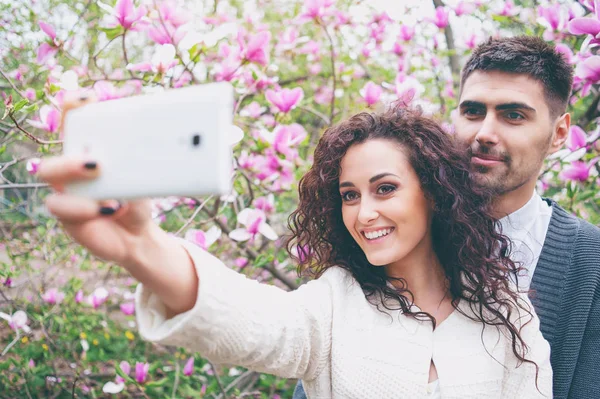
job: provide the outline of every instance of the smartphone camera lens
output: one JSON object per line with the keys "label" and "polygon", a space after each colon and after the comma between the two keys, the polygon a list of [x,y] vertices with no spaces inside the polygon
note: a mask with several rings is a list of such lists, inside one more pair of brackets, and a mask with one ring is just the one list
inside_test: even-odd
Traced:
{"label": "smartphone camera lens", "polygon": [[194,134],[192,138],[192,142],[193,146],[198,147],[201,143],[201,136],[198,134]]}

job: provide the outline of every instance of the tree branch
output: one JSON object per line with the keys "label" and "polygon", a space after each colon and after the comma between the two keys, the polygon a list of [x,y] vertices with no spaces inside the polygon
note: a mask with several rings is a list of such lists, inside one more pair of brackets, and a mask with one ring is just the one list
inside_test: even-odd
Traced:
{"label": "tree branch", "polygon": [[11,120],[15,123],[16,128],[20,131],[30,139],[38,144],[61,144],[63,140],[49,141],[40,139],[36,137],[32,134],[21,127],[19,123],[14,117],[12,113],[10,113],[9,116]]}
{"label": "tree branch", "polygon": [[319,24],[323,29],[327,37],[330,44],[331,69],[333,81],[331,105],[330,114],[329,120],[331,125],[333,121],[335,110],[335,95],[337,80],[336,76],[335,65],[335,52],[333,40],[326,27],[320,20]]}
{"label": "tree branch", "polygon": [[[444,30],[447,46],[449,53],[449,58],[452,74],[454,76],[460,76],[460,66],[458,57],[456,51],[453,29],[449,23]],[[445,6],[443,0],[433,0],[434,5],[436,8]]]}

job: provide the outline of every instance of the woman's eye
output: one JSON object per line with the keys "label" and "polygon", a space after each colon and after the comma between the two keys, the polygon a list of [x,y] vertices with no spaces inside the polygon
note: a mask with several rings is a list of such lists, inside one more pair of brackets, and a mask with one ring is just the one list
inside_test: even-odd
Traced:
{"label": "woman's eye", "polygon": [[341,193],[342,201],[347,202],[352,201],[358,198],[358,197],[357,193],[350,191]]}
{"label": "woman's eye", "polygon": [[388,185],[382,185],[378,187],[377,193],[380,194],[384,194],[382,195],[388,194],[396,190],[396,186],[387,184]]}

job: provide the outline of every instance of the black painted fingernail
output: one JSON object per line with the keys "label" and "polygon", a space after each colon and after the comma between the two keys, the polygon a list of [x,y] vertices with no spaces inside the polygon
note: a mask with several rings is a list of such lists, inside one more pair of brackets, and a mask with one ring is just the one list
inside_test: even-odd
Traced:
{"label": "black painted fingernail", "polygon": [[97,162],[86,162],[84,165],[85,168],[89,170],[93,170],[97,168]]}
{"label": "black painted fingernail", "polygon": [[107,216],[112,215],[117,211],[117,209],[110,207],[101,207],[100,210],[100,214],[103,215]]}

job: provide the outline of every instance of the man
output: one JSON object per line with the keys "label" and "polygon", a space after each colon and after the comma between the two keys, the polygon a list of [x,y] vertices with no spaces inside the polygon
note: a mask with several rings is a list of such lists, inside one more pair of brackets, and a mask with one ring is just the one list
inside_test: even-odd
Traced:
{"label": "man", "polygon": [[[471,157],[473,177],[479,184],[493,189],[497,196],[494,205],[502,230],[511,240],[511,258],[523,266],[525,272],[517,278],[520,288],[531,290],[530,296],[541,323],[541,331],[551,346],[551,360],[554,376],[554,398],[600,399],[600,249],[600,229],[571,215],[551,200],[543,199],[534,191],[545,158],[562,147],[568,136],[571,116],[565,112],[570,97],[573,77],[572,68],[552,46],[535,37],[520,36],[515,38],[492,39],[476,48],[462,70],[459,106],[455,120],[456,138],[464,145]],[[293,399],[305,398],[300,382]]]}

